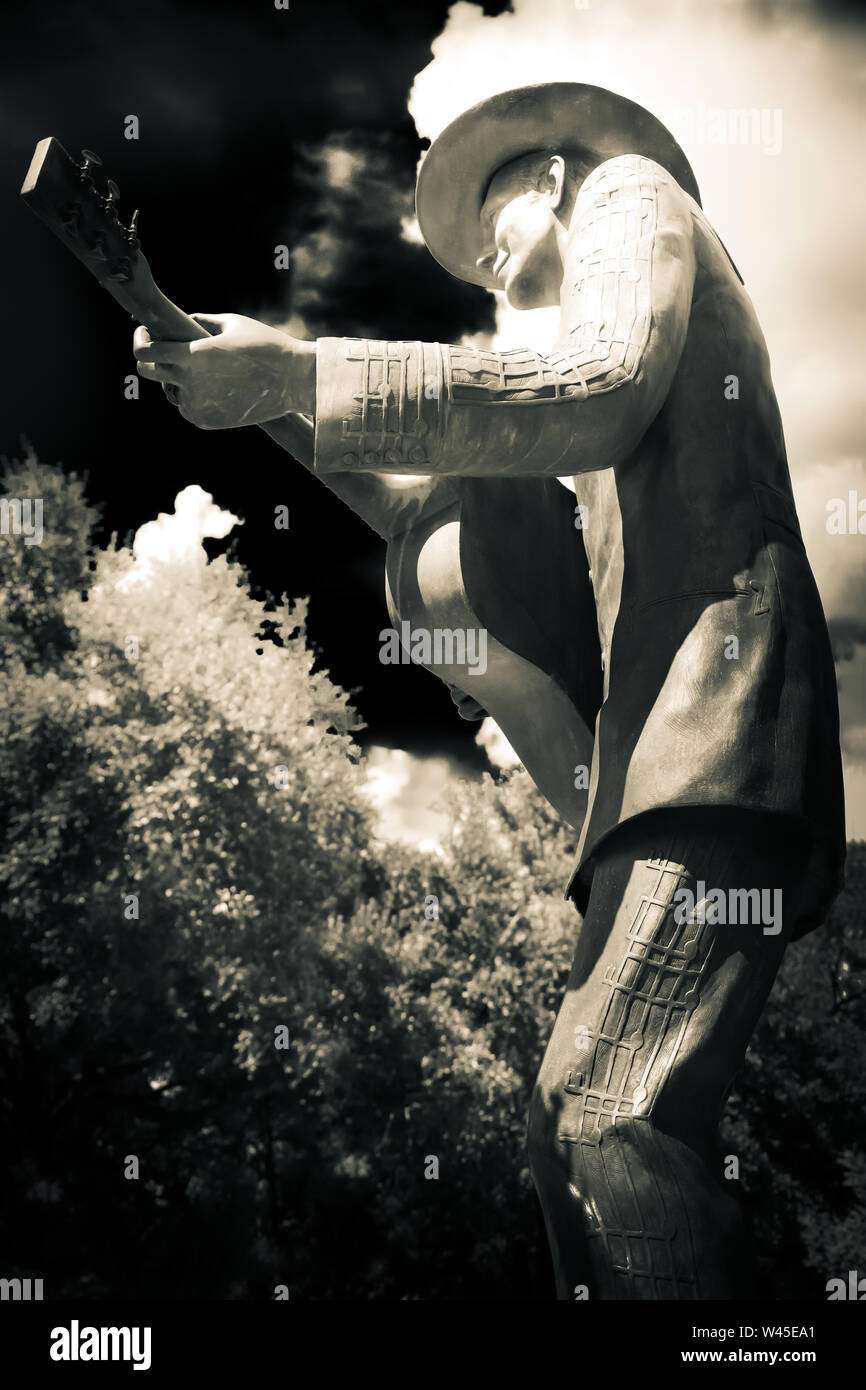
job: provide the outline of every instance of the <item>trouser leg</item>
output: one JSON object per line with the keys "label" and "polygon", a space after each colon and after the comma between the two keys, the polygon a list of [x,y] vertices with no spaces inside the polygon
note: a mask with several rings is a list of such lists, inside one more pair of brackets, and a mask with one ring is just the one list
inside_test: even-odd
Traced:
{"label": "trouser leg", "polygon": [[[737,832],[736,823],[685,816],[649,832],[638,825],[615,840],[598,865],[566,992],[539,1075],[530,1111],[530,1161],[548,1229],[559,1298],[572,1298],[579,1284],[601,1299],[701,1299],[738,1297],[747,1291],[740,1215],[716,1149],[720,1108],[768,994],[795,921],[801,861],[771,835]],[[720,923],[679,920],[674,894],[703,880],[708,891],[759,888],[781,892],[782,929],[770,935],[761,922]]]}

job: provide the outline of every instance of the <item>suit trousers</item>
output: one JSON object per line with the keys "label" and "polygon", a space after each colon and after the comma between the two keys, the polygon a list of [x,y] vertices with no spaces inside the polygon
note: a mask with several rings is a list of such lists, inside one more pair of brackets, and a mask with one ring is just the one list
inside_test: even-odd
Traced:
{"label": "suit trousers", "polygon": [[778,818],[726,809],[692,808],[654,813],[619,828],[599,857],[564,999],[534,1089],[529,1118],[530,1164],[543,1210],[560,1299],[702,1299],[748,1297],[752,1293],[748,1241],[717,1136],[722,1108],[795,926],[803,885],[805,842],[795,826]]}

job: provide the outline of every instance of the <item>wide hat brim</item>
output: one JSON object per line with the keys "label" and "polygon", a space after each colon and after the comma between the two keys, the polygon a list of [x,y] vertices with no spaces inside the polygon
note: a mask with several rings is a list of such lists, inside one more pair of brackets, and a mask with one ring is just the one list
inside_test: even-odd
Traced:
{"label": "wide hat brim", "polygon": [[490,288],[497,287],[489,270],[479,270],[475,263],[484,249],[479,213],[492,176],[503,164],[532,151],[581,147],[598,156],[598,163],[622,154],[642,155],[658,163],[700,204],[697,182],[685,154],[666,127],[645,108],[609,90],[585,84],[556,82],[523,87],[492,96],[458,116],[432,143],[421,164],[416,187],[416,211],[422,235],[435,260],[460,279]]}

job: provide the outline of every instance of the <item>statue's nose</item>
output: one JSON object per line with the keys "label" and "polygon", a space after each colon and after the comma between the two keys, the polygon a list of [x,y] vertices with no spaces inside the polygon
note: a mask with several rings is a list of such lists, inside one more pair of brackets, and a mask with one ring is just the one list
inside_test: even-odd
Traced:
{"label": "statue's nose", "polygon": [[488,271],[491,267],[496,254],[496,249],[495,248],[479,257],[476,261],[476,267],[482,271]]}

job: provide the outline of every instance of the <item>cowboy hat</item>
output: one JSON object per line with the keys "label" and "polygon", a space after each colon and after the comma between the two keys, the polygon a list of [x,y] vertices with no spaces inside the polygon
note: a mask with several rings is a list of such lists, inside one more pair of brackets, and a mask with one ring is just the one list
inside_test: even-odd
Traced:
{"label": "cowboy hat", "polygon": [[580,83],[556,82],[517,88],[488,98],[457,117],[432,143],[420,165],[416,193],[417,218],[426,244],[437,261],[458,278],[493,289],[494,283],[490,270],[481,270],[474,264],[484,249],[479,213],[493,174],[504,164],[533,150],[561,151],[578,146],[599,163],[623,153],[647,156],[668,170],[682,188],[700,204],[697,182],[683,151],[663,124],[640,105],[605,89]]}

